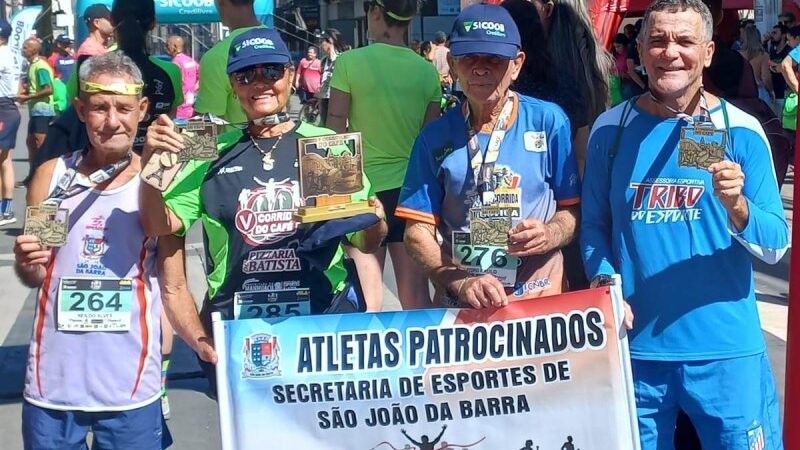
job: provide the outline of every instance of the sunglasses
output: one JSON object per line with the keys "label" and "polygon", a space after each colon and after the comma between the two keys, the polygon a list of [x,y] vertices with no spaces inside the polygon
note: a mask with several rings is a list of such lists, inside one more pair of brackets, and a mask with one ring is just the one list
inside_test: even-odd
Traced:
{"label": "sunglasses", "polygon": [[245,85],[255,82],[259,75],[268,82],[274,82],[283,78],[287,67],[284,65],[277,64],[273,65],[255,66],[239,71],[233,73],[233,77],[236,82]]}

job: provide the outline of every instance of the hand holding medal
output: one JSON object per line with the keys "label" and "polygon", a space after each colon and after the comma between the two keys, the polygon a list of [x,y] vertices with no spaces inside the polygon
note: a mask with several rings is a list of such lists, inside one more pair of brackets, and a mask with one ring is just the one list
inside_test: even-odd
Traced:
{"label": "hand holding medal", "polygon": [[743,194],[743,189],[745,180],[745,176],[740,165],[732,161],[723,161],[711,165],[708,169],[712,176],[712,184],[715,194],[728,212],[729,217],[736,229],[740,231],[744,229],[747,224],[746,218],[750,215],[747,201]]}
{"label": "hand holding medal", "polygon": [[554,237],[554,232],[551,226],[538,220],[528,219],[522,221],[509,231],[509,241],[508,250],[509,254],[518,257],[524,257],[544,254],[554,249],[559,240]]}
{"label": "hand holding medal", "polygon": [[180,155],[185,152],[186,148],[183,136],[176,129],[174,122],[166,115],[160,115],[148,128],[142,153],[142,170],[140,176],[143,181],[157,190],[164,191],[168,188],[182,166]]}
{"label": "hand holding medal", "polygon": [[52,248],[42,244],[37,236],[26,234],[16,237],[14,248],[15,260],[20,266],[22,270],[29,271],[33,271],[48,265],[52,257]]}
{"label": "hand holding medal", "polygon": [[24,236],[35,237],[37,242],[43,246],[48,247],[59,247],[65,245],[68,232],[69,212],[67,209],[59,208],[57,204],[43,204],[38,206],[31,206],[26,209],[26,217],[23,234]]}

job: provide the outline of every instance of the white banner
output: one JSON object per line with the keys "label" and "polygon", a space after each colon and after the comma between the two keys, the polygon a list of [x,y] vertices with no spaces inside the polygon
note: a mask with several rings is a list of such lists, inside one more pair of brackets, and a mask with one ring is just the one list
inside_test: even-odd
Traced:
{"label": "white banner", "polygon": [[223,450],[283,450],[291,448],[317,450],[536,450],[581,449],[640,450],[627,341],[622,326],[622,299],[620,285],[513,303],[502,309],[436,309],[368,314],[331,315],[223,321],[217,313],[214,318],[214,338],[220,362],[216,366],[222,445]]}
{"label": "white banner", "polygon": [[20,9],[11,19],[10,24],[12,28],[12,32],[8,44],[14,55],[16,67],[22,68],[22,56],[21,51],[24,41],[35,33],[34,27],[38,17],[42,11],[42,6],[31,6]]}

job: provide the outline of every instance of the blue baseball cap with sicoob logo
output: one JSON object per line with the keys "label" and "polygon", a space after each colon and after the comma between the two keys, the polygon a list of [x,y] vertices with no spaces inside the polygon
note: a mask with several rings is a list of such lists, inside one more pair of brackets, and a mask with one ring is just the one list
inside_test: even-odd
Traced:
{"label": "blue baseball cap with sicoob logo", "polygon": [[258,65],[273,64],[287,64],[291,62],[291,56],[279,33],[272,29],[259,27],[246,31],[235,38],[232,42],[229,54],[227,69],[229,75],[246,68]]}
{"label": "blue baseball cap with sicoob logo", "polygon": [[517,26],[506,9],[500,6],[481,3],[469,6],[462,11],[455,21],[450,37],[450,51],[453,57],[481,54],[501,57],[507,59],[512,59],[516,57],[521,45],[520,35]]}

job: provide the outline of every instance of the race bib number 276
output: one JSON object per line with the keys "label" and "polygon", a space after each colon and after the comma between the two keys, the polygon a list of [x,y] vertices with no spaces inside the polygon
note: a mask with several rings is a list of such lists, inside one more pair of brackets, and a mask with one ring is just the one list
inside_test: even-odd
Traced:
{"label": "race bib number 276", "polygon": [[519,264],[519,258],[508,254],[504,247],[492,245],[472,245],[470,233],[453,232],[453,261],[474,275],[493,274],[505,287],[514,287],[516,280],[517,268]]}

